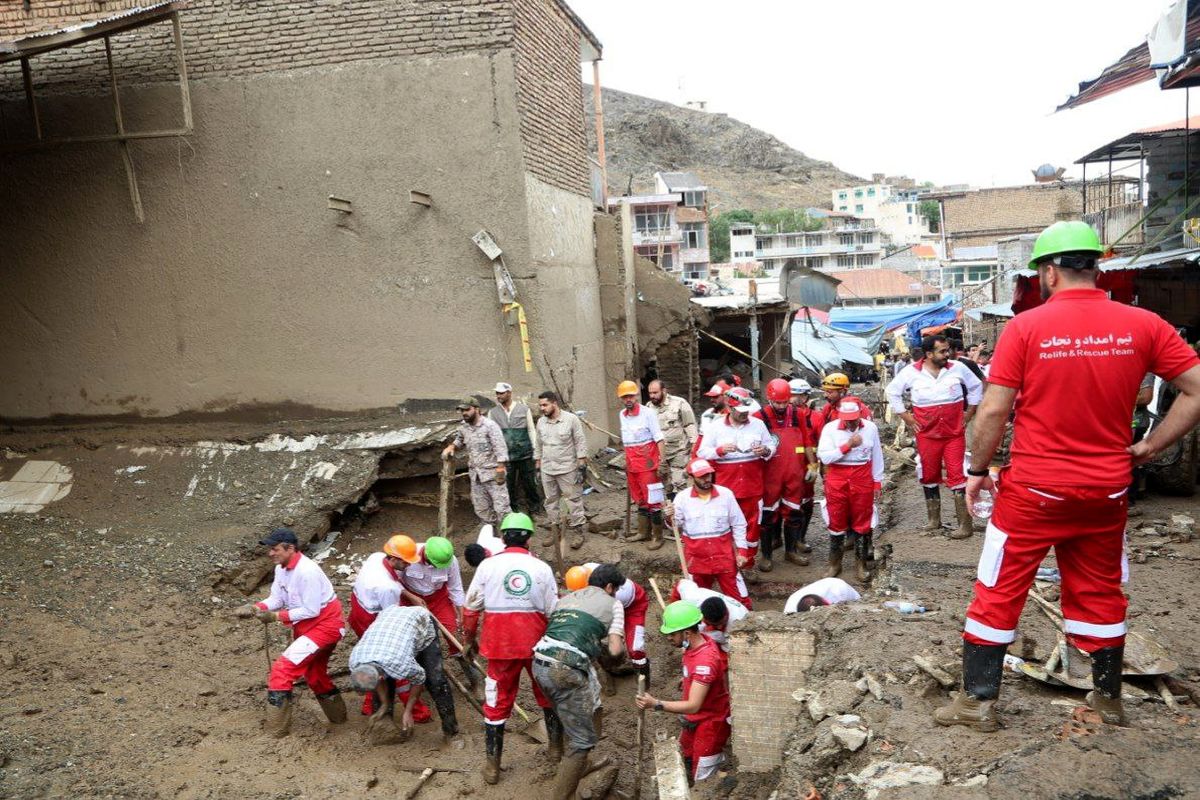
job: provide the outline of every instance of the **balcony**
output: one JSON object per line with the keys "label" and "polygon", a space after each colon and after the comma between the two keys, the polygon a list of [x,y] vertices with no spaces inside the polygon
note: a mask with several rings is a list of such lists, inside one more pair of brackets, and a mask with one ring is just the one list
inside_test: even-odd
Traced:
{"label": "balcony", "polygon": [[634,230],[631,237],[634,246],[657,246],[661,243],[664,248],[682,244],[682,230],[678,227],[674,226],[669,228]]}
{"label": "balcony", "polygon": [[1145,241],[1145,233],[1144,224],[1138,224],[1146,210],[1140,201],[1113,206],[1103,210],[1083,215],[1083,220],[1094,227],[1099,234],[1102,243],[1106,246],[1111,246],[1119,239],[1122,247],[1129,245],[1142,245]]}
{"label": "balcony", "polygon": [[771,258],[785,258],[805,256],[818,256],[857,253],[882,253],[882,247],[878,242],[869,244],[825,244],[815,247],[781,247],[759,248],[754,251],[756,259]]}

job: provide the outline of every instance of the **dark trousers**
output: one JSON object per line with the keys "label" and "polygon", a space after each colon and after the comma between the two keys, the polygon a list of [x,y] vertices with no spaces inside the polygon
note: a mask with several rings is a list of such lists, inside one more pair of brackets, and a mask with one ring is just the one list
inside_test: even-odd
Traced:
{"label": "dark trousers", "polygon": [[538,484],[539,478],[532,458],[509,461],[507,471],[507,485],[511,507],[515,510],[520,510],[531,515],[541,509],[542,502]]}
{"label": "dark trousers", "polygon": [[[449,737],[458,734],[455,706],[449,683],[444,673],[444,664],[438,640],[434,639],[429,645],[415,655],[415,660],[426,672],[425,688],[433,699],[440,720],[443,733]],[[392,705],[393,701],[394,682],[389,677],[386,688],[382,683],[375,692],[377,709]]]}

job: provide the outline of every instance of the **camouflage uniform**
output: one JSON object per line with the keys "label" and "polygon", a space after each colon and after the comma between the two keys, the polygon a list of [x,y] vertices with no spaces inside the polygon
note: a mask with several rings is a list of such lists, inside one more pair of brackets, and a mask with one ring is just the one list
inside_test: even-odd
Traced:
{"label": "camouflage uniform", "polygon": [[487,417],[480,415],[478,424],[470,425],[465,422],[460,423],[453,442],[457,451],[467,450],[472,502],[476,514],[483,523],[495,525],[511,510],[507,485],[503,478],[497,479],[495,468],[508,460],[508,453],[503,434],[499,426]]}
{"label": "camouflage uniform", "polygon": [[667,393],[661,406],[651,403],[647,406],[655,411],[664,437],[662,444],[664,457],[671,467],[671,483],[676,492],[686,486],[686,479],[683,471],[691,457],[691,448],[697,437],[696,419],[693,410],[684,398]]}

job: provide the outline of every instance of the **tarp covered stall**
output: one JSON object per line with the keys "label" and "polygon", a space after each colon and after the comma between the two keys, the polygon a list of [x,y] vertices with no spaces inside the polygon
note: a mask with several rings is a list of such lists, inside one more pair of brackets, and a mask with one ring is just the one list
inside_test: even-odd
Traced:
{"label": "tarp covered stall", "polygon": [[860,332],[880,327],[886,330],[893,330],[900,327],[906,327],[908,342],[919,342],[921,329],[953,322],[959,317],[954,298],[947,298],[936,303],[914,306],[894,306],[835,308],[830,313],[830,325],[841,331]]}
{"label": "tarp covered stall", "polygon": [[847,362],[871,368],[874,363],[872,355],[877,352],[886,330],[881,326],[866,331],[850,332],[835,329],[821,319],[823,314],[807,314],[803,309],[796,314],[791,331],[791,343],[792,359],[795,364],[820,374],[839,370]]}

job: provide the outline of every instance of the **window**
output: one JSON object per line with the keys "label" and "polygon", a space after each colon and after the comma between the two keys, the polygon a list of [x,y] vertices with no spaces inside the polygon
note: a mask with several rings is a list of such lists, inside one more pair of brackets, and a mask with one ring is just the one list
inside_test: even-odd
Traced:
{"label": "window", "polygon": [[814,235],[807,236],[807,243],[809,247],[818,248],[824,245],[824,237],[819,234]]}
{"label": "window", "polygon": [[971,282],[986,281],[992,277],[995,269],[993,265],[974,265],[967,268],[966,281]]}
{"label": "window", "polygon": [[669,230],[670,226],[670,217],[669,206],[645,206],[636,209],[634,214],[635,230],[639,233],[652,235]]}
{"label": "window", "polygon": [[844,233],[839,235],[839,244],[845,246],[850,246],[854,244],[854,238],[855,238],[853,233]]}
{"label": "window", "polygon": [[876,191],[874,187],[868,188],[867,193],[868,197],[873,197],[876,195]]}
{"label": "window", "polygon": [[844,212],[848,211],[848,206],[844,205],[840,205],[838,210],[842,212]]}
{"label": "window", "polygon": [[857,189],[854,193],[855,198],[862,198],[863,196],[863,190],[861,189]]}
{"label": "window", "polygon": [[872,244],[874,241],[874,233],[860,233],[858,236],[858,244]]}
{"label": "window", "polygon": [[772,241],[770,237],[757,237],[755,247],[759,250],[765,250],[770,249],[772,245]]}
{"label": "window", "polygon": [[683,206],[691,208],[704,208],[706,199],[706,191],[685,191],[683,194]]}
{"label": "window", "polygon": [[854,267],[854,255],[839,255],[837,258],[837,267]]}
{"label": "window", "polygon": [[857,213],[861,213],[864,211],[864,207],[862,204],[859,204],[855,205],[855,212]]}
{"label": "window", "polygon": [[908,203],[906,209],[907,213],[911,214],[913,211],[913,205],[912,203]]}
{"label": "window", "polygon": [[843,191],[838,193],[838,199],[841,200],[846,200],[847,198],[847,192]]}
{"label": "window", "polygon": [[803,236],[798,236],[790,235],[786,237],[786,242],[785,247],[792,249],[797,249],[803,246]]}
{"label": "window", "polygon": [[675,250],[664,247],[661,252],[662,254],[661,264],[659,258],[659,249],[655,246],[644,246],[635,249],[638,255],[649,260],[664,269],[669,271],[674,269],[675,263]]}
{"label": "window", "polygon": [[856,258],[856,264],[860,267],[869,267],[874,265],[874,255],[870,254],[858,254]]}
{"label": "window", "polygon": [[907,219],[908,219],[908,224],[911,225],[913,224],[913,218],[910,214]]}
{"label": "window", "polygon": [[697,249],[707,247],[706,236],[705,223],[686,223],[682,226],[683,230],[683,240],[682,247],[686,249]]}

